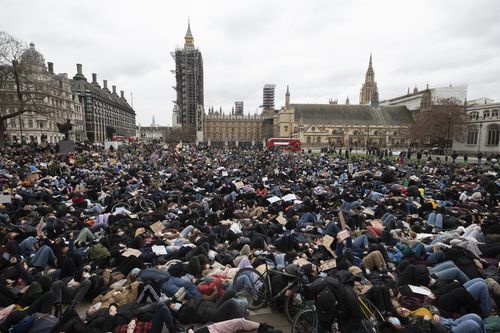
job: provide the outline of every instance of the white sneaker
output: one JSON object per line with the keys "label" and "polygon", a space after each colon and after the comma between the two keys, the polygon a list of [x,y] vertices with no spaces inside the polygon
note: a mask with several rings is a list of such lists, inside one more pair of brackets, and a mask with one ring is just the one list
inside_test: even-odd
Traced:
{"label": "white sneaker", "polygon": [[171,298],[166,295],[165,295],[162,291],[159,299],[159,302],[166,302],[171,300]]}

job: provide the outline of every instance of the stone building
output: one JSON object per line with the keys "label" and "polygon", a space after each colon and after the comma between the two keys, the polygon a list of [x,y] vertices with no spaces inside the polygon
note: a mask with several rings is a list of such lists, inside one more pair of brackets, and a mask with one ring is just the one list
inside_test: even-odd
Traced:
{"label": "stone building", "polygon": [[[28,143],[35,142],[41,143],[43,138],[46,142],[55,143],[64,138],[63,134],[58,131],[57,123],[64,123],[69,119],[73,125],[70,134],[70,139],[77,141],[84,141],[85,135],[83,108],[76,95],[72,92],[70,83],[67,74],[54,74],[54,65],[50,61],[46,64],[43,55],[36,50],[35,44],[31,43],[29,47],[23,54],[20,60],[27,76],[22,88],[27,94],[37,95],[39,101],[26,112],[17,117],[7,119],[7,141],[14,142],[24,142]],[[17,99],[15,82],[12,76],[0,77],[0,113],[4,115],[18,111],[19,105]]]}
{"label": "stone building", "polygon": [[500,153],[500,103],[487,98],[482,98],[469,101],[468,100],[466,110],[468,117],[468,123],[464,137],[460,142],[454,139],[452,149],[460,153],[476,153],[480,151],[484,154],[493,153],[497,154]]}
{"label": "stone building", "polygon": [[150,141],[155,140],[162,141],[166,136],[171,128],[167,126],[160,126],[156,124],[154,116],[153,117],[152,122],[150,126],[142,126],[139,124],[137,128],[137,133],[136,135],[139,140],[144,141]]}
{"label": "stone building", "polygon": [[369,103],[378,104],[378,96],[379,96],[377,84],[375,80],[375,76],[372,64],[372,56],[370,53],[369,65],[367,71],[365,75],[365,81],[362,86],[360,93],[359,104],[371,104]]}
{"label": "stone building", "polygon": [[77,63],[77,72],[71,81],[71,88],[78,97],[85,113],[86,139],[92,142],[101,142],[111,139],[112,135],[116,135],[128,137],[135,136],[136,132],[135,117],[136,115],[134,110],[128,103],[124,95],[124,91],[120,92],[120,97],[117,93],[115,84],[112,87],[112,91],[108,90],[107,80],[104,80],[102,89],[97,80],[97,73],[92,73],[92,82],[88,82],[82,71],[82,65]]}
{"label": "stone building", "polygon": [[405,106],[380,106],[376,107],[369,105],[314,104],[296,104],[290,103],[289,92],[287,88],[286,104],[290,107],[281,109],[274,118],[274,136],[298,138],[304,147],[350,147],[364,148],[368,147],[387,148],[403,148],[409,145],[409,135],[408,130],[413,121],[410,111]]}
{"label": "stone building", "polygon": [[194,39],[190,27],[189,21],[183,49],[176,49],[172,54],[175,61],[176,90],[177,96],[173,112],[173,126],[188,129],[194,132],[197,141],[203,140],[204,96],[203,60],[201,52],[194,47]]}
{"label": "stone building", "polygon": [[222,112],[222,110],[216,111],[212,108],[210,108],[204,119],[204,142],[211,145],[225,145],[231,143],[241,145],[250,145],[261,144],[265,138],[264,137],[263,127],[264,123],[261,115],[247,115],[235,114],[227,115]]}

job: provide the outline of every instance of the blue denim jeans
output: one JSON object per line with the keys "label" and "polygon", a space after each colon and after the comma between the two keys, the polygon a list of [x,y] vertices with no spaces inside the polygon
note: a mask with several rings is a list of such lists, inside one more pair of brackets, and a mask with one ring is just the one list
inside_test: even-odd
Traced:
{"label": "blue denim jeans", "polygon": [[186,291],[186,295],[187,299],[195,298],[203,296],[200,291],[199,291],[194,283],[185,279],[176,277],[172,277],[163,283],[161,287],[161,291],[165,293],[168,296],[173,296],[180,288],[184,287]]}
{"label": "blue denim jeans", "polygon": [[322,234],[325,235],[332,235],[337,234],[340,230],[335,222],[331,221],[333,222],[328,223],[324,229],[323,228]]}
{"label": "blue denim jeans", "polygon": [[46,245],[45,245],[38,249],[38,250],[32,258],[30,262],[31,265],[37,267],[41,268],[45,268],[49,263],[55,264],[56,260],[56,257],[51,248]]}
{"label": "blue denim jeans", "polygon": [[441,323],[449,329],[450,329],[452,333],[485,333],[484,325],[481,317],[475,314],[468,314],[456,319],[441,318]]}
{"label": "blue denim jeans", "polygon": [[313,225],[316,223],[316,219],[314,215],[312,213],[308,212],[305,212],[300,218],[298,222],[298,227],[305,227],[309,225]]}
{"label": "blue denim jeans", "polygon": [[429,273],[436,275],[440,279],[447,280],[451,280],[458,279],[462,284],[470,280],[455,264],[453,261],[446,261],[441,263],[436,266],[429,269]]}
{"label": "blue denim jeans", "polygon": [[475,278],[463,284],[466,289],[472,296],[480,306],[481,310],[485,315],[491,312],[491,307],[492,307],[490,294],[487,286],[485,282],[482,278]]}
{"label": "blue denim jeans", "polygon": [[430,225],[436,228],[442,229],[443,227],[443,217],[441,213],[436,214],[436,213],[433,212],[429,214],[427,222]]}

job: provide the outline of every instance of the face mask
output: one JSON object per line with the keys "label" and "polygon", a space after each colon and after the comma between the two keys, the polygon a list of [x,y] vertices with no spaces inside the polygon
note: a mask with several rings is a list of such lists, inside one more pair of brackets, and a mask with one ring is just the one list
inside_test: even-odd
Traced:
{"label": "face mask", "polygon": [[124,231],[121,231],[116,234],[119,236],[123,236],[124,235]]}
{"label": "face mask", "polygon": [[182,304],[180,303],[174,303],[174,310],[177,311],[181,308]]}

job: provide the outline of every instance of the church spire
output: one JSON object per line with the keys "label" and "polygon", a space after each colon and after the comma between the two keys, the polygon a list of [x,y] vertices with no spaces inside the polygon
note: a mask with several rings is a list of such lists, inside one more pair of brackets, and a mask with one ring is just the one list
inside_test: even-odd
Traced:
{"label": "church spire", "polygon": [[290,96],[289,87],[287,84],[287,88],[285,96],[285,108],[288,109],[290,105]]}
{"label": "church spire", "polygon": [[188,26],[187,31],[185,37],[185,47],[194,47],[194,40],[193,36],[191,32],[190,25],[190,21],[188,18]]}

